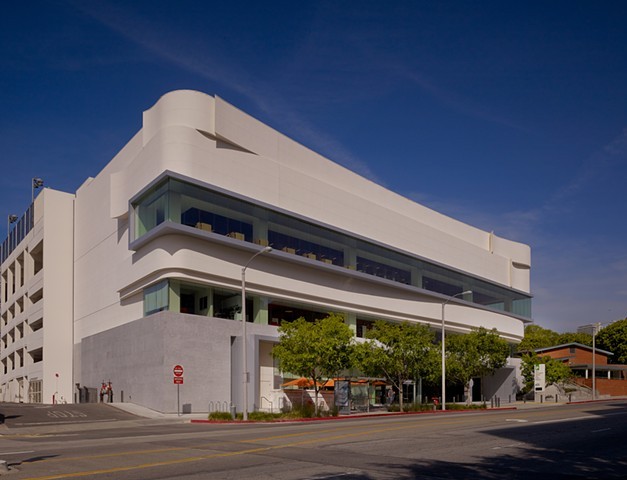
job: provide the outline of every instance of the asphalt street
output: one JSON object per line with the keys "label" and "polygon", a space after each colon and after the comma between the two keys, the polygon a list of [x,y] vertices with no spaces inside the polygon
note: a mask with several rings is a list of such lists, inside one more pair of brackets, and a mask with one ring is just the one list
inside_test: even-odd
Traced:
{"label": "asphalt street", "polygon": [[531,409],[480,411],[472,413],[452,412],[308,422],[231,424],[190,424],[184,419],[143,419],[136,417],[105,420],[107,409],[93,417],[94,422],[38,426],[10,426],[10,422],[24,423],[25,418],[4,413],[6,422],[0,441],[0,458],[6,460],[11,470],[10,478],[47,480],[67,478],[128,479],[313,479],[340,479],[347,480],[424,478],[429,479],[508,479],[549,478],[556,479],[599,478],[625,478],[627,470],[627,450],[623,441],[627,436],[627,401],[619,400],[576,405],[545,406]]}
{"label": "asphalt street", "polygon": [[70,424],[85,424],[138,419],[138,417],[125,411],[106,404],[68,404],[46,405],[15,403],[1,403],[0,408],[0,424],[11,429],[20,429],[36,427],[55,426]]}

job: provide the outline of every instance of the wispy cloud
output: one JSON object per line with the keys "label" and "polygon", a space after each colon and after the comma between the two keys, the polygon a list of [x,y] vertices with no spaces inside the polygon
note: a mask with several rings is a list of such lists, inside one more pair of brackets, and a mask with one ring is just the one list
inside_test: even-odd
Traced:
{"label": "wispy cloud", "polygon": [[153,24],[124,7],[81,2],[76,2],[76,8],[128,40],[148,51],[159,59],[222,86],[246,98],[258,109],[269,117],[274,124],[278,124],[284,129],[289,128],[290,133],[311,148],[365,177],[377,182],[379,181],[373,171],[332,135],[316,128],[294,109],[290,104],[277,90],[277,86],[269,84],[258,77],[253,78],[247,71],[218,53],[208,45],[203,45],[181,35],[179,31],[169,31],[164,36],[164,25]]}
{"label": "wispy cloud", "polygon": [[552,223],[554,219],[579,208],[580,202],[586,202],[591,189],[604,179],[611,177],[627,167],[627,127],[615,138],[600,148],[577,168],[573,169],[575,173],[562,184],[558,186],[548,195],[537,204],[513,210],[494,210],[502,204],[480,205],[472,204],[472,201],[461,203],[452,203],[441,198],[431,198],[419,193],[409,193],[410,197],[435,209],[483,229],[495,230],[502,235],[527,239],[523,241],[541,243],[546,236],[546,225]]}
{"label": "wispy cloud", "polygon": [[570,180],[555,191],[552,196],[548,198],[540,208],[544,212],[550,213],[562,211],[567,205],[573,197],[580,195],[585,189],[602,177],[609,174],[620,164],[627,165],[627,127],[619,135],[588,158],[579,168],[576,173]]}
{"label": "wispy cloud", "polygon": [[[583,162],[572,177],[537,205],[515,210],[497,210],[499,205],[478,205],[471,202],[454,203],[414,193],[410,197],[433,208],[485,230],[494,230],[500,236],[530,244],[532,248],[532,292],[534,296],[534,318],[540,325],[560,331],[574,331],[578,326],[595,321],[608,321],[627,317],[627,248],[623,237],[613,238],[604,233],[586,229],[577,209],[588,202],[592,191],[597,191],[600,182],[624,170],[627,163],[627,129]],[[570,226],[566,234],[559,229],[564,217],[569,217],[566,221],[579,223]],[[612,223],[623,220],[611,213],[603,220]]]}
{"label": "wispy cloud", "polygon": [[396,69],[400,75],[403,75],[427,94],[435,99],[448,108],[464,115],[493,123],[502,125],[513,129],[528,132],[529,129],[517,124],[511,120],[495,113],[491,109],[468,97],[460,94],[450,89],[446,89],[422,73],[408,70],[399,65]]}

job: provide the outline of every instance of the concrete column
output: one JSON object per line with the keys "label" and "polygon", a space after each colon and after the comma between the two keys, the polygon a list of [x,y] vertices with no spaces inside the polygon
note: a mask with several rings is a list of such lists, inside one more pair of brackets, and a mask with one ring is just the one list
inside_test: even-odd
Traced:
{"label": "concrete column", "polygon": [[181,223],[181,197],[179,193],[170,190],[167,194],[167,213],[166,218],[171,221],[175,223]]}
{"label": "concrete column", "polygon": [[9,300],[14,293],[15,291],[14,285],[15,287],[14,268],[14,264],[13,264],[8,268],[7,273],[7,287]]}
{"label": "concrete column", "polygon": [[208,301],[206,316],[211,317],[215,316],[214,315],[214,304],[213,293],[214,293],[212,288],[208,287],[206,290]]}
{"label": "concrete column", "polygon": [[356,314],[354,313],[346,313],[345,316],[345,322],[350,328],[355,336],[357,335]]}
{"label": "concrete column", "polygon": [[264,246],[268,246],[268,224],[267,220],[263,219],[256,218],[253,222],[253,240],[254,242]]}
{"label": "concrete column", "polygon": [[411,266],[413,267],[410,267],[411,281],[410,280],[411,285],[420,288],[422,288],[422,272],[416,267]]}
{"label": "concrete column", "polygon": [[180,282],[173,280],[169,280],[169,311],[180,312]]}
{"label": "concrete column", "polygon": [[254,323],[264,325],[268,325],[268,307],[269,299],[266,297],[261,297],[255,296],[253,299],[253,313]]}
{"label": "concrete column", "polygon": [[16,288],[20,288],[23,284],[24,279],[23,279],[22,275],[23,261],[24,257],[22,253],[16,260],[15,265],[15,278]]}
{"label": "concrete column", "polygon": [[344,263],[347,268],[354,270],[356,270],[357,258],[356,249],[352,247],[345,247],[344,250]]}

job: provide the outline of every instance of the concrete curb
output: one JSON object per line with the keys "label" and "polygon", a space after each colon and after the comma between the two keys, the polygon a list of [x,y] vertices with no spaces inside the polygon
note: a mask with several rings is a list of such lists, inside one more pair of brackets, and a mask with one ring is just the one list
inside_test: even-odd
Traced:
{"label": "concrete curb", "polygon": [[415,415],[444,415],[460,413],[483,413],[495,411],[506,411],[517,410],[517,407],[513,406],[511,407],[506,407],[479,409],[464,409],[411,412],[388,412],[365,414],[359,414],[338,416],[302,418],[267,420],[211,420],[193,419],[188,423],[203,424],[243,424],[266,423],[289,423],[306,422],[327,421],[350,420],[355,419],[400,416]]}

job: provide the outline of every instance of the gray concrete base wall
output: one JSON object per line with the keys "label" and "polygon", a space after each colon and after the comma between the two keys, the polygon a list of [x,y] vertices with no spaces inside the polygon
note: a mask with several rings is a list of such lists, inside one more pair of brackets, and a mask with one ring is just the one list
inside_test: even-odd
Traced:
{"label": "gray concrete base wall", "polygon": [[498,397],[501,403],[506,403],[510,401],[514,402],[516,399],[516,395],[520,390],[520,384],[517,372],[517,365],[509,365],[498,370],[493,375],[482,379],[482,393],[486,402],[490,402],[494,398]]}
{"label": "gray concrete base wall", "polygon": [[[81,361],[79,382],[86,387],[100,387],[101,383],[111,381],[114,393],[114,401],[132,402],[165,413],[177,413],[177,387],[174,383],[173,367],[178,364],[184,367],[183,384],[179,386],[180,408],[183,413],[207,412],[210,404],[236,402],[236,392],[232,391],[232,379],[241,380],[243,376],[237,354],[233,349],[234,338],[241,335],[241,323],[237,321],[168,312],[161,312],[86,338],[80,343]],[[258,334],[275,334],[276,328],[248,323],[251,341]],[[251,370],[251,382],[254,382],[254,366]]]}

